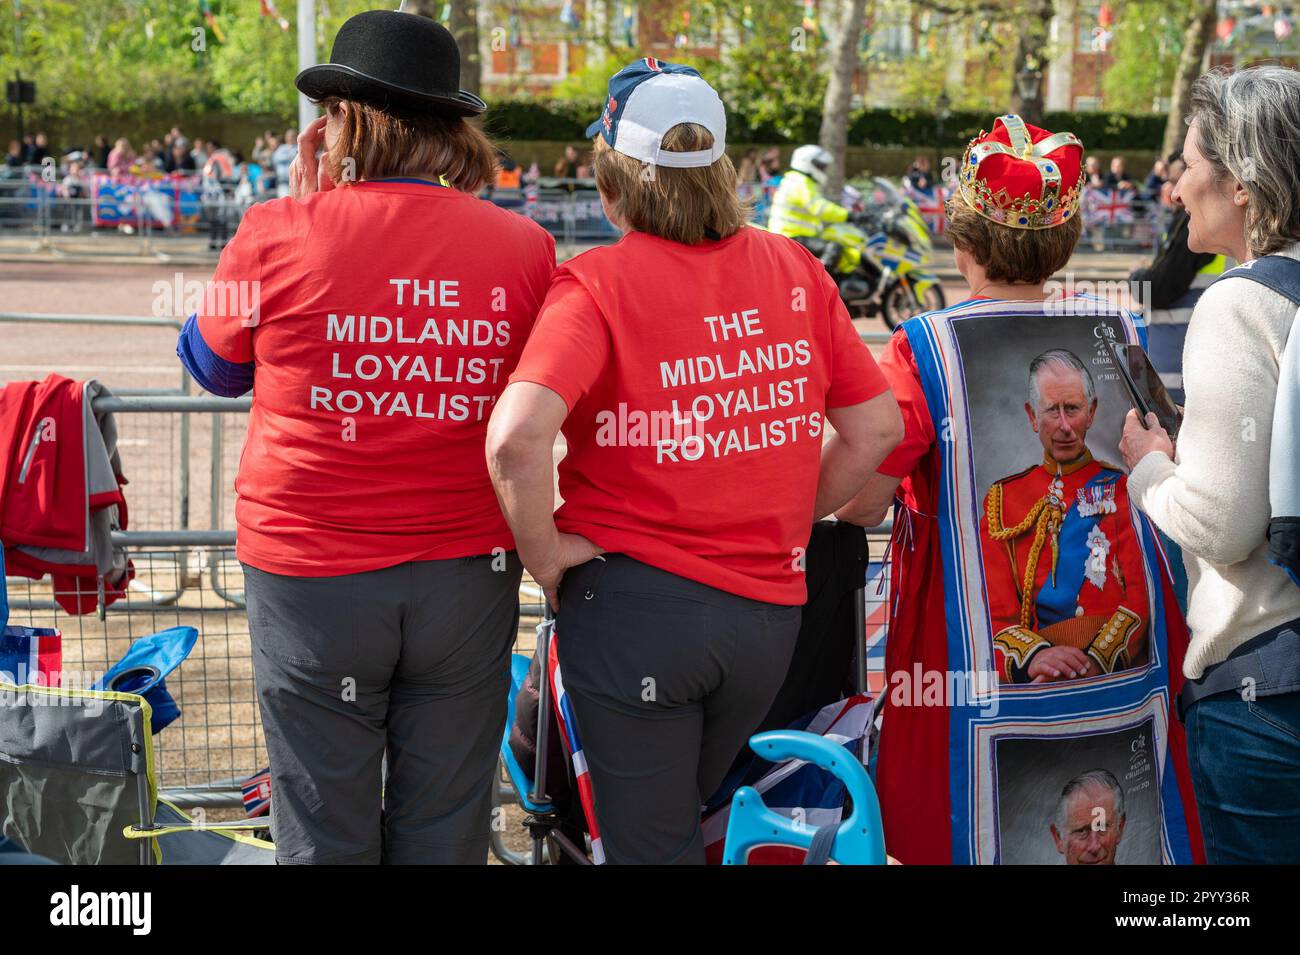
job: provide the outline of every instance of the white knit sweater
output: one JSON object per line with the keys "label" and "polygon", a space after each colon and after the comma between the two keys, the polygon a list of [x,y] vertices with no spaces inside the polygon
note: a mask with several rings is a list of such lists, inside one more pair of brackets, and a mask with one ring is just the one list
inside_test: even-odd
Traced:
{"label": "white knit sweater", "polygon": [[[1198,678],[1207,667],[1225,659],[1238,645],[1270,628],[1300,616],[1300,588],[1268,560],[1266,534],[1270,513],[1268,486],[1270,443],[1280,360],[1298,309],[1279,294],[1242,277],[1218,281],[1199,298],[1186,334],[1183,364],[1185,414],[1174,461],[1157,452],[1143,458],[1129,477],[1131,497],[1165,534],[1182,546],[1189,579],[1188,623],[1193,637],[1183,667],[1186,677]],[[1300,242],[1279,253],[1300,260]]]}

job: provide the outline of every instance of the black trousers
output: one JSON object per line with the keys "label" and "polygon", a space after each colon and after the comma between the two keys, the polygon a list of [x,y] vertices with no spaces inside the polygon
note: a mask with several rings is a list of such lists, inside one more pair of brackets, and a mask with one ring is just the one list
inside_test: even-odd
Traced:
{"label": "black trousers", "polygon": [[571,700],[591,775],[603,848],[609,864],[704,864],[704,847],[700,827],[700,807],[721,783],[732,762],[770,706],[784,679],[800,626],[801,607],[765,603],[730,594],[663,571],[616,553],[571,569],[563,578],[556,634],[566,690]]}
{"label": "black trousers", "polygon": [[[244,566],[255,675],[272,777],[272,834],[280,864],[483,864],[487,861],[492,794],[506,711],[510,649],[516,633],[521,566],[513,551],[507,555],[410,562],[371,572],[316,578],[281,576]],[[381,779],[381,763],[387,756],[387,779]]]}

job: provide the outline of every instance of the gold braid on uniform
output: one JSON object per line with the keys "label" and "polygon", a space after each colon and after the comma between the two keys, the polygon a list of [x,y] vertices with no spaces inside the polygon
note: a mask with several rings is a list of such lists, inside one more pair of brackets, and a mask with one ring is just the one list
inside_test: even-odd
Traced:
{"label": "gold braid on uniform", "polygon": [[1002,520],[1002,485],[995,482],[987,495],[986,508],[990,535],[994,540],[1003,541],[1020,537],[1033,526],[1034,537],[1028,556],[1022,587],[1020,621],[1020,626],[1029,629],[1034,598],[1034,584],[1037,566],[1044,543],[1050,538],[1052,553],[1052,574],[1053,580],[1059,556],[1058,532],[1065,514],[1065,509],[1052,503],[1046,495],[1036,503],[1021,522],[1012,527],[1004,527]]}

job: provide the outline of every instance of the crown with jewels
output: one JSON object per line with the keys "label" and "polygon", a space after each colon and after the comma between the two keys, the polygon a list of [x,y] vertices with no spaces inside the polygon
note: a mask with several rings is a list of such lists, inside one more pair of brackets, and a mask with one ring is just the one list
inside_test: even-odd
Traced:
{"label": "crown with jewels", "polygon": [[1019,115],[1007,114],[995,119],[991,133],[982,132],[966,147],[958,177],[958,193],[966,204],[989,220],[1008,227],[1037,230],[1055,227],[1078,215],[1083,188],[1083,143],[1070,132],[1052,133],[1028,124]]}

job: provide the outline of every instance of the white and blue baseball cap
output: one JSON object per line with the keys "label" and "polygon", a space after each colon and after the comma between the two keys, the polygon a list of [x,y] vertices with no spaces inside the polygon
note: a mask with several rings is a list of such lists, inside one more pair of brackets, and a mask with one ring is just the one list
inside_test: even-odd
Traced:
{"label": "white and blue baseball cap", "polygon": [[[694,68],[646,57],[618,71],[610,80],[606,105],[602,116],[587,129],[588,139],[600,134],[610,147],[629,157],[660,166],[675,168],[710,166],[724,155],[726,123],[723,104],[716,92]],[[713,149],[688,152],[676,152],[662,149],[663,136],[676,125],[695,122],[713,135]]]}

